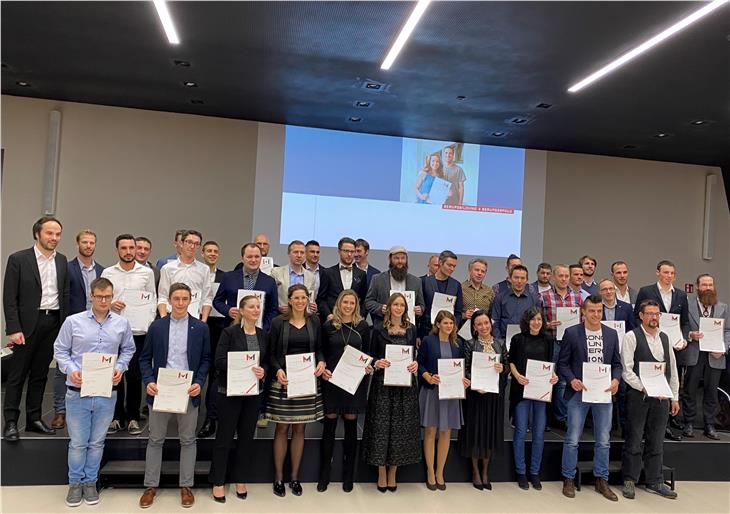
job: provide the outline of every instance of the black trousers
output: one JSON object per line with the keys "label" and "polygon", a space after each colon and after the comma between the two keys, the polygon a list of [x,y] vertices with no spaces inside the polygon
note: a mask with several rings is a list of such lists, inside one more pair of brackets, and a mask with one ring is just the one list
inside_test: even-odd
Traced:
{"label": "black trousers", "polygon": [[700,352],[698,359],[697,364],[693,366],[687,366],[684,380],[684,384],[681,395],[683,418],[685,424],[693,424],[697,412],[696,399],[696,394],[699,388],[700,380],[703,380],[703,413],[705,425],[716,423],[716,415],[718,407],[718,395],[717,390],[723,369],[715,369],[710,367],[708,359],[712,359],[708,352]]}
{"label": "black trousers", "polygon": [[217,407],[218,385],[216,378],[216,371],[214,363],[217,344],[220,338],[222,331],[225,327],[225,318],[208,318],[208,323],[210,334],[211,356],[211,364],[209,370],[205,395],[206,418],[217,420]]}
{"label": "black trousers", "polygon": [[[250,457],[259,409],[259,395],[253,396],[239,396],[229,397],[222,393],[217,393],[218,426],[213,447],[213,453],[209,481],[215,485],[222,485],[226,483],[226,477],[230,476],[231,483],[244,483],[246,479],[246,471],[251,468],[252,464]],[[234,445],[234,434],[237,434],[234,453],[229,451]]]}
{"label": "black trousers", "polygon": [[42,409],[42,401],[51,362],[53,358],[53,344],[61,327],[59,311],[41,311],[39,314],[37,325],[31,336],[27,338],[25,344],[13,346],[13,355],[10,359],[3,410],[5,422],[17,422],[20,414],[20,404],[24,383],[28,381],[26,396],[26,422],[31,423],[41,419]]}
{"label": "black trousers", "polygon": [[117,400],[115,406],[114,419],[124,423],[134,420],[139,422],[140,418],[140,408],[142,396],[142,382],[141,373],[139,365],[139,356],[143,348],[146,335],[133,335],[136,349],[134,354],[129,364],[127,372],[123,376],[121,381],[117,389]]}
{"label": "black trousers", "polygon": [[[646,396],[632,387],[628,387],[626,402],[626,438],[624,443],[622,469],[624,480],[629,480],[637,482],[643,465],[645,472],[645,479],[647,484],[657,484],[663,481],[662,469],[663,459],[663,449],[665,429],[670,410],[670,400],[662,400]],[[642,453],[642,440],[645,436],[645,440]]]}

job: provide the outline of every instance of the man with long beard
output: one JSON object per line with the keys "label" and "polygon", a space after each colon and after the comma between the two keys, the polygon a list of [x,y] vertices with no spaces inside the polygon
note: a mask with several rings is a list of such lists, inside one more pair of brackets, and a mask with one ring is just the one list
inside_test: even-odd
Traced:
{"label": "man with long beard", "polygon": [[[408,257],[406,249],[401,246],[394,246],[389,253],[389,270],[379,273],[373,277],[365,301],[366,309],[371,315],[374,324],[383,321],[383,315],[392,291],[411,291],[415,293],[415,304],[414,311],[416,316],[420,316],[425,309],[425,305],[420,278],[408,273]],[[414,325],[416,320],[410,320]]]}

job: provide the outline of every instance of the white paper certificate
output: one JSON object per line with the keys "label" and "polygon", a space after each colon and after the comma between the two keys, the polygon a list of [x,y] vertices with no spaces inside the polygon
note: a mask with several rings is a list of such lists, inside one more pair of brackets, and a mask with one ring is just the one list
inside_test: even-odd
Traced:
{"label": "white paper certificate", "polygon": [[438,373],[440,380],[438,387],[439,399],[465,399],[465,390],[463,381],[464,375],[464,359],[438,359]]}
{"label": "white paper certificate", "polygon": [[528,359],[526,365],[526,370],[525,377],[529,380],[528,384],[524,386],[523,398],[528,399],[532,399],[547,402],[551,401],[553,385],[550,382],[554,368],[554,363]]}
{"label": "white paper certificate", "polygon": [[157,384],[158,394],[154,397],[153,408],[154,411],[181,414],[186,413],[189,402],[189,396],[188,391],[192,384],[193,372],[189,370],[183,370],[168,368],[159,368],[157,380]]}
{"label": "white paper certificate", "polygon": [[255,290],[239,289],[237,294],[237,298],[236,305],[239,306],[242,299],[247,296],[251,295],[255,296],[259,299],[260,307],[260,314],[255,326],[259,328],[263,328],[263,320],[265,301],[265,292]]}
{"label": "white paper certificate", "polygon": [[436,177],[435,177],[432,183],[427,202],[434,205],[443,205],[447,200],[451,184],[449,181]]}
{"label": "white paper certificate", "polygon": [[611,392],[606,390],[610,388],[611,382],[611,366],[599,363],[589,363],[583,362],[583,377],[582,381],[586,389],[582,393],[582,401],[588,403],[611,403]]}
{"label": "white paper certificate", "polygon": [[287,398],[295,398],[316,395],[315,358],[314,353],[309,353],[290,355],[286,355],[286,376],[288,381],[287,390]]}
{"label": "white paper certificate", "polygon": [[580,323],[580,307],[556,307],[556,320],[561,322],[561,324],[557,326],[556,340],[562,341],[565,330],[570,327]]}
{"label": "white paper certificate", "polygon": [[125,308],[120,314],[129,321],[132,332],[146,332],[154,319],[156,314],[157,297],[154,293],[147,291],[130,289],[126,289],[121,292],[119,299],[125,303]]}
{"label": "white paper certificate", "polygon": [[271,275],[271,272],[274,266],[274,262],[273,257],[267,257],[261,257],[260,267],[260,271],[268,275]]}
{"label": "white paper certificate", "polygon": [[360,384],[365,376],[365,368],[373,361],[371,357],[349,345],[347,345],[330,379],[330,383],[339,387],[352,395],[355,394]]}
{"label": "white paper certificate", "polygon": [[439,311],[445,310],[453,314],[454,312],[454,307],[456,300],[456,296],[435,292],[433,298],[431,310],[431,323],[434,324]]}
{"label": "white paper certificate", "polygon": [[413,347],[406,345],[402,345],[386,344],[385,351],[385,359],[390,362],[390,366],[384,369],[384,385],[389,386],[399,386],[410,387],[412,383],[412,374],[406,369],[413,361]]}
{"label": "white paper certificate", "polygon": [[712,318],[700,318],[699,327],[699,331],[703,333],[703,337],[699,341],[700,351],[725,353],[726,349],[723,337],[724,333],[724,319]]}
{"label": "white paper certificate", "polygon": [[[192,290],[191,293],[191,302],[188,307],[188,313],[196,318],[200,318],[200,314],[202,302],[202,291]],[[168,307],[168,312],[171,312],[171,307]]]}
{"label": "white paper certificate", "polygon": [[465,323],[463,325],[459,330],[457,335],[461,337],[463,339],[468,341],[468,340],[472,339],[471,329],[472,325],[471,323],[471,319],[466,319]]}
{"label": "white paper certificate", "polygon": [[621,320],[617,321],[607,321],[605,320],[600,322],[606,326],[613,329],[617,332],[618,337],[619,349],[620,354],[622,347],[623,339],[625,335],[625,321]]}
{"label": "white paper certificate", "polygon": [[234,351],[227,354],[227,384],[226,386],[227,396],[249,396],[259,394],[259,381],[256,377],[253,371],[254,366],[258,366],[260,355],[260,351]]}
{"label": "white paper certificate", "polygon": [[673,398],[673,395],[664,373],[665,362],[639,362],[639,371],[641,383],[646,391],[648,396],[665,398],[669,399]]}
{"label": "white paper certificate", "polygon": [[659,329],[668,336],[670,345],[675,346],[684,339],[681,331],[680,320],[680,314],[665,313],[661,313],[660,318]]}
{"label": "white paper certificate", "polygon": [[499,393],[499,374],[495,368],[495,364],[500,362],[500,355],[496,354],[480,352],[472,352],[471,379],[471,390]]}
{"label": "white paper certificate", "polygon": [[507,350],[509,351],[511,344],[512,337],[522,332],[519,324],[508,324],[506,330],[506,336],[505,341]]}
{"label": "white paper certificate", "polygon": [[415,323],[415,292],[406,290],[400,291],[391,289],[389,294],[392,295],[395,293],[400,293],[405,297],[407,306],[407,311],[409,319],[411,323]]}
{"label": "white paper certificate", "polygon": [[114,354],[87,352],[82,355],[82,382],[80,396],[85,397],[90,396],[111,397],[112,389],[113,385],[112,381],[117,358]]}
{"label": "white paper certificate", "polygon": [[[220,284],[221,283],[213,282],[211,285],[212,298],[214,298],[219,290]],[[211,307],[211,310],[209,314],[209,317],[224,317],[224,315],[219,312],[215,307]]]}

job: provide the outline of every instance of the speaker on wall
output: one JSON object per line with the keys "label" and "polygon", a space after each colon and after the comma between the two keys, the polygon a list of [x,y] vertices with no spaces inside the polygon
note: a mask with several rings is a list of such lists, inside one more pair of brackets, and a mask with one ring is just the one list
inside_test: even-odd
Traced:
{"label": "speaker on wall", "polygon": [[703,231],[702,258],[706,260],[713,260],[714,252],[714,238],[715,216],[714,210],[715,204],[715,189],[719,178],[714,173],[706,176]]}
{"label": "speaker on wall", "polygon": [[61,112],[57,110],[51,110],[49,118],[49,124],[47,148],[46,162],[43,186],[43,199],[42,203],[43,215],[55,215],[58,183],[58,173],[60,149]]}

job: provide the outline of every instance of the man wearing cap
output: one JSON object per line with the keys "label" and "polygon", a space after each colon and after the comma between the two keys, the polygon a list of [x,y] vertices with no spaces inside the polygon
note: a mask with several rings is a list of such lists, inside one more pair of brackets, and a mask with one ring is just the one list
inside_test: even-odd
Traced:
{"label": "man wearing cap", "polygon": [[[420,278],[408,273],[408,257],[406,249],[402,246],[393,246],[389,252],[389,270],[379,273],[372,278],[365,302],[366,309],[371,315],[373,323],[382,322],[385,308],[392,291],[413,291],[415,295],[415,315],[420,316],[425,309],[425,305]],[[410,320],[414,325],[416,320]]]}

